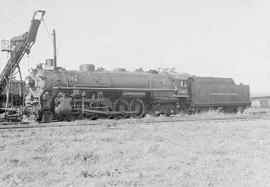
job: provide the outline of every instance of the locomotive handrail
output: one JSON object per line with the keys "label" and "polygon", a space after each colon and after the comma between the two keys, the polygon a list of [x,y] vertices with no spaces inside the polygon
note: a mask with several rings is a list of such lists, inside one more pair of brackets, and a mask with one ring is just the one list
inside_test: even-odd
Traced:
{"label": "locomotive handrail", "polygon": [[182,95],[178,94],[180,95],[172,95],[173,97],[180,98],[185,98],[190,96],[188,95]]}
{"label": "locomotive handrail", "polygon": [[102,87],[104,88],[100,87],[55,87],[52,89],[68,90],[74,90],[72,89],[81,90],[112,90],[129,91],[177,91],[177,89],[168,89],[160,88],[162,89],[156,88],[112,88]]}

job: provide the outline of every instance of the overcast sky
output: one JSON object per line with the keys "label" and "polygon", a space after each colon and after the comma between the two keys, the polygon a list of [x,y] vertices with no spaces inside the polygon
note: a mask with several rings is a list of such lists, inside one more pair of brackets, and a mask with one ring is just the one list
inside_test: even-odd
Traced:
{"label": "overcast sky", "polygon": [[[14,36],[22,34],[29,29],[30,21],[35,10],[40,9],[46,10],[45,21],[51,32],[54,27],[57,33],[57,41],[59,54],[58,59],[58,65],[70,69],[79,69],[79,64],[90,63],[108,69],[113,69],[117,67],[123,67],[129,70],[133,70],[138,67],[145,69],[154,69],[160,67],[176,67],[177,72],[185,72],[200,76],[233,77],[237,83],[249,84],[253,93],[270,92],[270,0],[158,0],[78,0],[74,1],[62,0],[0,0],[0,39],[10,39]],[[23,58],[21,65],[24,78],[27,74],[27,70],[39,63],[44,62],[46,58],[52,58],[52,44],[43,24],[41,24],[35,44],[32,48],[29,58]],[[7,58],[5,54],[0,53],[0,69],[2,70]]]}

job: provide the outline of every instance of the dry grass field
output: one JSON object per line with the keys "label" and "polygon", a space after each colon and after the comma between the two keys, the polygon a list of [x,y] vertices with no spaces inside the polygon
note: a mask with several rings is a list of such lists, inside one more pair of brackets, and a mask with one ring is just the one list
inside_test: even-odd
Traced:
{"label": "dry grass field", "polygon": [[[212,121],[198,122],[194,121],[186,122],[141,123],[135,124],[125,120],[120,123],[104,120],[104,125],[83,127],[48,128],[32,129],[0,130],[0,186],[269,186],[270,182],[270,120],[262,120],[250,121],[232,121],[224,122]],[[90,123],[86,120],[72,123]]]}

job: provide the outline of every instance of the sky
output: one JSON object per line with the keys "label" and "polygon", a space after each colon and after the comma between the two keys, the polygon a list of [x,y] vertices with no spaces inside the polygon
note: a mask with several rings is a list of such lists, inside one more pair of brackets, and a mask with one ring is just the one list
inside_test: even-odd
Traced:
{"label": "sky", "polygon": [[[146,70],[160,68],[170,68],[175,67],[177,72],[184,72],[199,76],[230,77],[237,83],[249,84],[252,93],[270,93],[270,5],[270,0],[131,0],[50,0],[0,0],[0,39],[10,39],[25,32],[29,29],[31,19],[35,10],[41,9],[47,11],[44,20],[50,32],[55,28],[57,36],[58,65],[70,70],[78,70],[80,64],[93,64],[97,67],[103,67],[108,70],[121,67],[131,70],[141,67]],[[52,41],[42,22],[40,26],[36,42],[29,55],[24,57],[21,62],[22,76],[26,77],[30,68],[35,68],[38,63],[44,63],[46,59],[53,57]],[[7,61],[6,53],[0,53],[0,69],[2,70]]]}

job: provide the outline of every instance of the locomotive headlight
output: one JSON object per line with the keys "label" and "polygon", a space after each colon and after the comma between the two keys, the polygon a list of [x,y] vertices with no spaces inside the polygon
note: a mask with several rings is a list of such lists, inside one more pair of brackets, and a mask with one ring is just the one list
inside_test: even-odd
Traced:
{"label": "locomotive headlight", "polygon": [[31,88],[33,88],[35,85],[35,81],[29,76],[28,75],[25,79],[26,85],[27,85]]}

